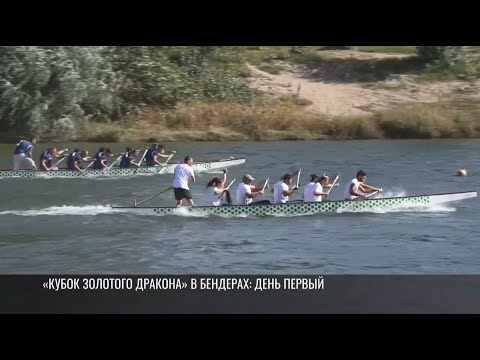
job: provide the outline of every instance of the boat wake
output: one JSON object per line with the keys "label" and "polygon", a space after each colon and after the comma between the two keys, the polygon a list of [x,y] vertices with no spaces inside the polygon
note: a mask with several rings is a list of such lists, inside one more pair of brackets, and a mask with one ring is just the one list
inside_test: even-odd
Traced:
{"label": "boat wake", "polygon": [[435,204],[431,205],[401,205],[394,207],[388,208],[376,207],[365,209],[344,209],[340,208],[335,212],[339,214],[346,213],[372,213],[376,214],[399,213],[436,213],[455,212],[456,208],[449,206],[446,204]]}
{"label": "boat wake", "polygon": [[42,209],[20,210],[12,210],[0,212],[0,215],[7,215],[30,216],[58,216],[64,215],[87,216],[92,216],[100,214],[129,212],[122,209],[113,209],[108,205],[79,206],[69,206],[65,205],[63,206],[55,206]]}

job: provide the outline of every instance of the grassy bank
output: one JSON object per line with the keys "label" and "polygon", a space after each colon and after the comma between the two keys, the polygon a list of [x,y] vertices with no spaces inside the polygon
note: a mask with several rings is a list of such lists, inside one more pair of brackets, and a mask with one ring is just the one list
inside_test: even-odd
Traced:
{"label": "grassy bank", "polygon": [[153,108],[148,108],[131,115],[120,124],[90,124],[79,131],[78,141],[108,142],[127,141],[260,141],[287,140],[364,139],[380,139],[385,138],[400,139],[463,138],[480,138],[480,107],[475,104],[455,103],[407,105],[359,117],[338,117],[333,119],[305,112],[303,108],[290,103],[276,104],[258,104],[254,106],[242,106],[237,104],[221,103],[219,104],[201,104],[183,107],[170,111],[163,111]]}

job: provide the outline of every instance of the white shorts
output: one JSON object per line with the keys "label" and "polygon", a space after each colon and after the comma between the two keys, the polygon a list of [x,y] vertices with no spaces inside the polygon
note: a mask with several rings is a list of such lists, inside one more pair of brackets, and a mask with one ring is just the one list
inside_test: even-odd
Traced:
{"label": "white shorts", "polygon": [[22,153],[20,154],[15,154],[13,158],[14,166],[14,171],[15,171],[19,170],[23,162],[27,162],[30,165],[31,169],[37,170],[37,168],[34,161],[30,158],[26,157],[26,154]]}

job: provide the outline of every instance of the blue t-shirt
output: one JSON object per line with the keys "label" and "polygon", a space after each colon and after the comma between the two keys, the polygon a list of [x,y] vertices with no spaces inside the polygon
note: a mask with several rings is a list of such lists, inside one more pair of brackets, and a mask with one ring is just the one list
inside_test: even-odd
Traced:
{"label": "blue t-shirt", "polygon": [[159,155],[160,151],[157,149],[149,148],[145,156],[145,159],[147,166],[155,166],[154,157]]}
{"label": "blue t-shirt", "polygon": [[67,159],[67,169],[72,170],[78,170],[75,168],[75,164],[78,163],[83,160],[79,152],[74,152],[70,154]]}
{"label": "blue t-shirt", "polygon": [[15,149],[14,154],[24,154],[31,150],[32,150],[33,146],[32,143],[26,140],[21,140],[19,144]]}
{"label": "blue t-shirt", "polygon": [[52,167],[53,165],[53,159],[54,159],[52,154],[51,154],[47,151],[46,151],[42,153],[40,157],[40,164],[43,170],[47,170],[44,168],[43,169],[43,165],[42,161],[45,160],[47,161],[46,167]]}
{"label": "blue t-shirt", "polygon": [[120,164],[120,168],[129,168],[131,163],[133,159],[130,156],[130,154],[126,154],[122,156]]}
{"label": "blue t-shirt", "polygon": [[108,157],[107,156],[104,152],[100,152],[95,158],[94,164],[92,165],[93,169],[102,169],[104,168],[102,165],[102,159],[103,161],[107,160]]}

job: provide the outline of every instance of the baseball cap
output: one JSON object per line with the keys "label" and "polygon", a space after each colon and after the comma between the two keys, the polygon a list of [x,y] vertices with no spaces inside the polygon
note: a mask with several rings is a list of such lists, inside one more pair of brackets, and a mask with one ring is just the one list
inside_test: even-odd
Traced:
{"label": "baseball cap", "polygon": [[253,178],[250,174],[247,174],[243,177],[245,178],[252,181],[254,180],[254,176]]}

